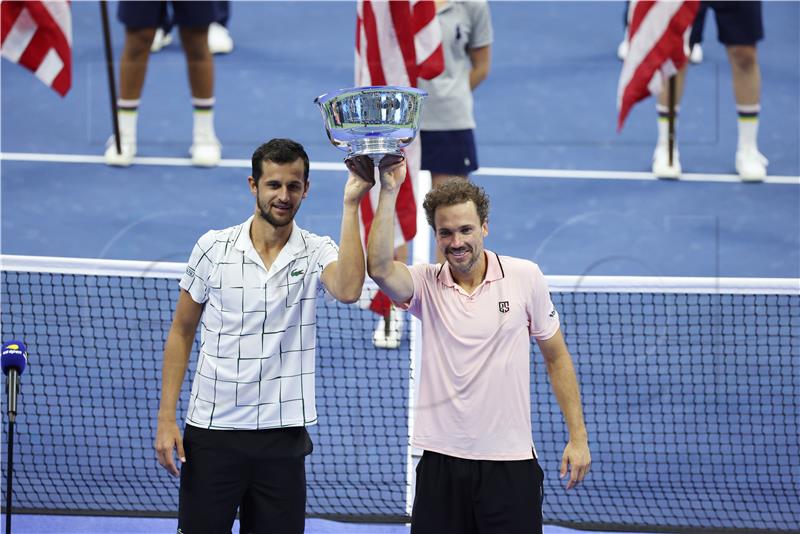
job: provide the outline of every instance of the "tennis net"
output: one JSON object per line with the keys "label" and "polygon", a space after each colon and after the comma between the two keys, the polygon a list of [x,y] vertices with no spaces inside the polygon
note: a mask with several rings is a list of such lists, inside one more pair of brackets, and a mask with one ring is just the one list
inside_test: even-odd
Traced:
{"label": "tennis net", "polygon": [[[580,379],[594,465],[585,485],[566,493],[557,478],[566,433],[540,357],[533,348],[532,397],[533,435],[546,477],[545,522],[587,528],[693,531],[796,531],[800,522],[800,432],[800,288],[797,280],[604,278],[548,277]],[[2,261],[2,336],[26,341],[31,363],[23,377],[14,474],[15,512],[172,516],[177,511],[177,481],[157,465],[152,447],[159,396],[162,347],[171,322],[182,264],[3,256]],[[318,309],[317,399],[320,423],[309,428],[316,447],[308,462],[308,513],[314,516],[367,521],[407,521],[410,351],[407,334],[398,350],[376,349],[372,342],[375,315],[358,307],[323,301]],[[186,380],[179,410],[185,410],[190,380]]]}

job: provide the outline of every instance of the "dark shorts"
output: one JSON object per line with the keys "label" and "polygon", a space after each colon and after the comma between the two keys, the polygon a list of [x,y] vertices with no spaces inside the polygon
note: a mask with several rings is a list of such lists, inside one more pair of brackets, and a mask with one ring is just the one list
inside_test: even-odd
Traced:
{"label": "dark shorts", "polygon": [[411,534],[439,534],[448,533],[471,534],[542,534],[543,472],[535,459],[515,461],[468,460],[425,451],[417,467],[416,490],[412,514]]}
{"label": "dark shorts", "polygon": [[421,162],[421,169],[436,173],[465,176],[478,169],[478,163],[473,130],[433,131],[421,131],[420,136],[422,157]]}
{"label": "dark shorts", "polygon": [[739,45],[754,45],[764,37],[764,32],[762,18],[762,8],[761,1],[705,1],[701,4],[714,10],[718,31],[718,40],[726,46]]}
{"label": "dark shorts", "polygon": [[[152,28],[160,26],[168,19],[166,1],[120,1],[118,6],[117,17],[126,27],[131,29]],[[206,26],[220,19],[220,15],[217,2],[190,1],[184,2],[175,1],[171,2],[172,11],[172,21],[177,25],[183,27],[197,27]]]}
{"label": "dark shorts", "polygon": [[306,429],[302,427],[268,430],[239,431],[207,430],[187,425],[184,434],[184,447],[187,461],[181,468],[179,502],[179,531],[188,534],[216,534],[230,531],[239,509],[241,531],[254,534],[272,532],[302,534],[304,530],[306,494],[305,457],[313,448]]}

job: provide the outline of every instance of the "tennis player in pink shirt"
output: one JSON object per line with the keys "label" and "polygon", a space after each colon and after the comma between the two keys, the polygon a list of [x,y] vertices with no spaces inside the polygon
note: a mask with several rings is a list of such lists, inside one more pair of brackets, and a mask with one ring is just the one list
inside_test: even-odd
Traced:
{"label": "tennis player in pink shirt", "polygon": [[428,193],[423,205],[445,263],[407,266],[393,259],[393,219],[398,190],[406,175],[405,162],[386,157],[381,167],[381,191],[368,242],[367,267],[370,276],[395,303],[421,320],[423,338],[420,378],[412,445],[424,451],[417,470],[416,492],[412,514],[411,534],[526,534],[542,532],[543,473],[536,459],[530,415],[530,338],[535,339],[546,362],[549,379],[569,430],[569,440],[564,449],[560,474],[569,490],[582,482],[591,465],[590,453],[574,366],[560,330],[558,313],[553,306],[544,277],[536,263],[484,250],[483,241],[488,232],[489,200],[482,189],[468,181],[456,180],[439,185]]}

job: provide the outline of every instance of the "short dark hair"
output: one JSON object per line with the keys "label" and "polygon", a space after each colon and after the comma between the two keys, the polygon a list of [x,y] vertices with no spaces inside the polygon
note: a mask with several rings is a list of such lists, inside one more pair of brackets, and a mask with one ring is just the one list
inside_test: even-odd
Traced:
{"label": "short dark hair", "polygon": [[302,145],[292,140],[283,138],[275,138],[263,144],[256,149],[252,156],[252,176],[257,184],[262,174],[262,162],[269,161],[279,164],[287,164],[295,162],[298,159],[302,159],[304,164],[304,180],[308,181],[309,173],[309,158]]}
{"label": "short dark hair", "polygon": [[475,204],[481,225],[488,220],[489,206],[489,199],[484,189],[467,180],[453,179],[439,185],[428,192],[423,203],[427,221],[430,226],[435,229],[434,217],[436,209],[441,206],[451,206],[471,201]]}

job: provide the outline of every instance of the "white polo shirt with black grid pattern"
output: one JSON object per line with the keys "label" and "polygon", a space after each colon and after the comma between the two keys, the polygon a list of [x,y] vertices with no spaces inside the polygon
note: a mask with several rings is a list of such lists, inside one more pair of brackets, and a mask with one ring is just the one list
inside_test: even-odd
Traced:
{"label": "white polo shirt with black grid pattern", "polygon": [[330,238],[315,235],[294,225],[290,238],[270,268],[266,269],[250,238],[251,217],[242,224],[222,230],[209,231],[198,239],[179,285],[198,303],[205,304],[201,321],[201,346],[186,419],[187,424],[208,429],[263,429],[316,424],[315,389],[316,316],[317,298],[324,290],[320,277],[324,267],[338,258],[338,247]]}

